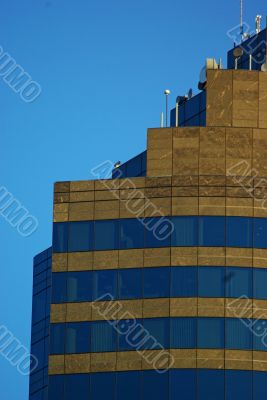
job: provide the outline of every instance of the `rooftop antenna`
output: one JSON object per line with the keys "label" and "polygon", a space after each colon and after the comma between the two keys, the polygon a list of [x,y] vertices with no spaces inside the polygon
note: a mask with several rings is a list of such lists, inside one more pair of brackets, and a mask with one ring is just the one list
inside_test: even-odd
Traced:
{"label": "rooftop antenna", "polygon": [[241,43],[243,40],[244,33],[243,18],[243,0],[240,0],[240,29]]}
{"label": "rooftop antenna", "polygon": [[171,93],[170,90],[166,89],[164,93],[166,97],[166,129],[168,126],[168,97],[170,94]]}
{"label": "rooftop antenna", "polygon": [[257,15],[255,19],[256,27],[256,34],[260,33],[261,29],[261,20],[262,16],[261,15]]}

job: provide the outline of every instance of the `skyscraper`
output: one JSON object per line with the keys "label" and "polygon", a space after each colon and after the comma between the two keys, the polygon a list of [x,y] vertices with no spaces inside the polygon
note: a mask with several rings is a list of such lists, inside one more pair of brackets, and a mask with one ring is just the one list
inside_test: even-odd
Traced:
{"label": "skyscraper", "polygon": [[[267,52],[260,39],[267,37],[265,30],[228,52],[228,69],[220,69],[215,62],[207,64],[202,91],[193,98],[177,98],[177,108],[171,111],[171,127],[148,130],[146,151],[112,170],[112,163],[107,161],[93,169],[96,180],[56,183],[54,193],[54,223],[52,261],[52,286],[50,314],[45,311],[49,295],[50,250],[35,260],[35,272],[44,259],[48,270],[42,286],[39,307],[36,294],[33,299],[33,353],[44,358],[40,368],[32,374],[30,400],[107,400],[163,400],[262,400],[267,394],[267,136],[267,73],[260,71]],[[36,324],[39,324],[40,346],[36,347]],[[46,337],[49,317],[49,345]],[[259,58],[259,44],[264,57]],[[34,275],[36,284],[40,271]],[[45,376],[48,364],[48,381]]]}

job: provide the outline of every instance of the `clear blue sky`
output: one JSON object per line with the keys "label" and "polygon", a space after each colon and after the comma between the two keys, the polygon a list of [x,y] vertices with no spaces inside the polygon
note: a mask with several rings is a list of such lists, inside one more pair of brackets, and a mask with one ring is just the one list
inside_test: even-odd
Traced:
{"label": "clear blue sky", "polygon": [[[212,1],[144,0],[131,1],[127,0],[5,0],[1,8],[0,44],[42,87],[42,95],[32,104],[26,104],[0,79],[1,136],[0,186],[4,185],[39,220],[39,229],[30,238],[22,238],[0,215],[0,229],[2,240],[0,255],[1,274],[0,287],[0,325],[5,324],[25,346],[30,347],[32,272],[32,256],[51,245],[52,197],[54,181],[89,179],[90,169],[107,159],[125,161],[146,148],[146,128],[158,126],[160,113],[164,107],[163,89],[169,88],[172,92],[170,102],[174,105],[176,94],[184,95],[191,86],[196,91],[199,73],[206,57],[222,57],[226,65],[226,50],[233,45],[225,33],[239,22],[239,0]],[[7,400],[26,400],[28,393],[28,378],[22,377],[0,354],[0,398]],[[245,5],[244,18],[254,29],[254,17],[258,12],[264,16],[263,26],[267,12],[266,0],[244,0]]]}

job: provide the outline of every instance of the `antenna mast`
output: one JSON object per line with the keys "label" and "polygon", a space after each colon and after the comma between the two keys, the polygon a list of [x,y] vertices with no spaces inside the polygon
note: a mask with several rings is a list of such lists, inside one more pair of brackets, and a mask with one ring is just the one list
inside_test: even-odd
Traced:
{"label": "antenna mast", "polygon": [[240,30],[241,42],[243,39],[244,32],[243,19],[243,0],[240,0]]}

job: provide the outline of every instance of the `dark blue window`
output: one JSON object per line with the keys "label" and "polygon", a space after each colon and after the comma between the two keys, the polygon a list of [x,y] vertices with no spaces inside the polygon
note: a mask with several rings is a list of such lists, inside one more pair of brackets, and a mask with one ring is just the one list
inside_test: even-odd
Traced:
{"label": "dark blue window", "polygon": [[267,385],[266,372],[259,372],[254,371],[253,374],[253,400],[261,400],[267,398]]}
{"label": "dark blue window", "polygon": [[253,349],[259,351],[267,351],[267,321],[265,320],[252,320],[251,328],[253,333]]}
{"label": "dark blue window", "polygon": [[224,371],[216,370],[208,370],[203,369],[197,371],[198,392],[198,400],[225,400],[224,375]]}
{"label": "dark blue window", "polygon": [[68,223],[64,222],[65,223],[54,223],[53,228],[53,252],[58,253],[64,252],[68,252]]}
{"label": "dark blue window", "polygon": [[112,325],[107,321],[100,321],[98,322],[93,322],[91,325],[91,346],[92,352],[106,352],[117,351],[117,335],[116,331]]}
{"label": "dark blue window", "polygon": [[225,275],[225,267],[199,267],[198,280],[198,293],[199,297],[224,297]]}
{"label": "dark blue window", "polygon": [[52,276],[52,303],[61,303],[66,302],[66,297],[67,283],[66,279],[67,277],[67,273],[53,273]]}
{"label": "dark blue window", "polygon": [[197,267],[171,267],[171,297],[195,297],[197,294]]}
{"label": "dark blue window", "polygon": [[171,318],[170,323],[171,323],[170,336],[170,348],[196,348],[196,334],[197,320],[194,318]]}
{"label": "dark blue window", "polygon": [[168,399],[169,396],[168,391],[169,393],[169,388],[168,381],[169,375],[168,373],[160,374],[156,371],[143,371],[143,398],[146,399],[160,400],[164,399]]}
{"label": "dark blue window", "polygon": [[196,400],[196,370],[189,370],[191,369],[186,370],[180,369],[182,370],[170,370],[169,375],[170,373],[170,400],[179,400],[177,399],[186,400]]}
{"label": "dark blue window", "polygon": [[267,269],[264,269],[257,268],[253,269],[254,276],[253,283],[253,292],[254,298],[263,299],[267,299]]}
{"label": "dark blue window", "polygon": [[64,400],[82,400],[89,399],[90,389],[90,379],[88,374],[80,374],[70,375],[66,374],[65,377],[65,396]]}
{"label": "dark blue window", "polygon": [[197,217],[172,217],[172,221],[174,226],[174,230],[172,236],[172,246],[197,246],[198,244],[198,221]]}
{"label": "dark blue window", "polygon": [[102,297],[107,294],[111,295],[114,299],[117,298],[117,270],[102,270],[100,271],[95,271],[93,277],[93,299],[96,300]]}
{"label": "dark blue window", "polygon": [[65,324],[51,324],[50,329],[50,354],[64,354],[65,346]]}
{"label": "dark blue window", "polygon": [[119,336],[119,351],[129,351],[142,349],[141,348],[145,340],[145,333],[142,320],[128,320],[126,321],[122,320],[118,322]]}
{"label": "dark blue window", "polygon": [[242,217],[227,217],[226,220],[227,233],[226,236],[227,237],[226,244],[227,246],[236,247],[252,247],[252,218]]}
{"label": "dark blue window", "polygon": [[143,347],[145,349],[154,349],[169,348],[169,336],[170,328],[169,330],[170,322],[169,318],[152,318],[150,319],[144,319],[143,323],[144,329],[148,331],[148,338],[144,344]]}
{"label": "dark blue window", "polygon": [[137,371],[132,371],[134,372],[121,372],[117,374],[117,400],[125,400],[126,395],[127,396],[127,400],[134,400],[141,399],[141,372]]}
{"label": "dark blue window", "polygon": [[216,247],[225,246],[225,217],[199,217],[199,246]]}
{"label": "dark blue window", "polygon": [[116,378],[116,374],[111,372],[112,373],[95,373],[91,374],[91,398],[96,400],[101,399],[115,400],[115,390]]}
{"label": "dark blue window", "polygon": [[69,225],[69,237],[68,246],[69,252],[77,252],[88,251],[93,249],[93,222],[70,222]]}
{"label": "dark blue window", "polygon": [[118,249],[119,247],[119,227],[118,220],[110,220],[104,221],[95,221],[95,250],[107,250]]}
{"label": "dark blue window", "polygon": [[137,219],[128,219],[130,220],[125,219],[120,221],[120,249],[125,249],[140,248],[144,247],[144,227],[142,223]]}
{"label": "dark blue window", "polygon": [[144,280],[144,298],[149,298],[170,297],[170,267],[165,267],[163,268],[145,268],[143,272]]}
{"label": "dark blue window", "polygon": [[225,347],[228,349],[236,349],[251,350],[252,348],[252,334],[249,328],[240,320],[236,318],[227,318],[225,324],[226,322],[225,333],[226,338]]}
{"label": "dark blue window", "polygon": [[64,379],[65,375],[50,375],[49,378],[49,400],[56,400],[63,399],[64,397]]}
{"label": "dark blue window", "polygon": [[169,247],[171,244],[171,236],[173,228],[172,221],[171,223],[171,218],[166,217],[162,218],[145,218],[144,222],[145,226],[145,247],[149,248],[162,247]]}
{"label": "dark blue window", "polygon": [[225,372],[226,400],[252,400],[252,371],[237,371],[231,370],[233,371],[226,370]]}
{"label": "dark blue window", "polygon": [[126,269],[124,270],[119,270],[118,273],[118,293],[119,299],[135,299],[142,298],[142,270],[140,269]]}
{"label": "dark blue window", "polygon": [[224,348],[224,318],[198,318],[198,348],[208,349],[217,348],[217,349]]}
{"label": "dark blue window", "polygon": [[226,270],[225,280],[226,290],[226,297],[230,298],[233,297],[233,298],[237,297],[246,296],[252,298],[252,268],[243,268],[227,267]]}
{"label": "dark blue window", "polygon": [[267,219],[259,218],[255,218],[254,221],[254,247],[259,248],[267,248]]}
{"label": "dark blue window", "polygon": [[43,291],[39,293],[34,295],[34,298],[32,312],[32,322],[35,323],[41,320],[45,317],[46,313],[47,297],[47,295],[46,290],[43,290]]}
{"label": "dark blue window", "polygon": [[86,353],[90,352],[90,324],[86,322],[81,322],[83,323],[70,323],[66,324],[66,353],[71,353],[69,354],[76,353]]}
{"label": "dark blue window", "polygon": [[84,302],[92,300],[92,271],[84,271],[82,272],[68,272],[67,277],[67,302]]}

